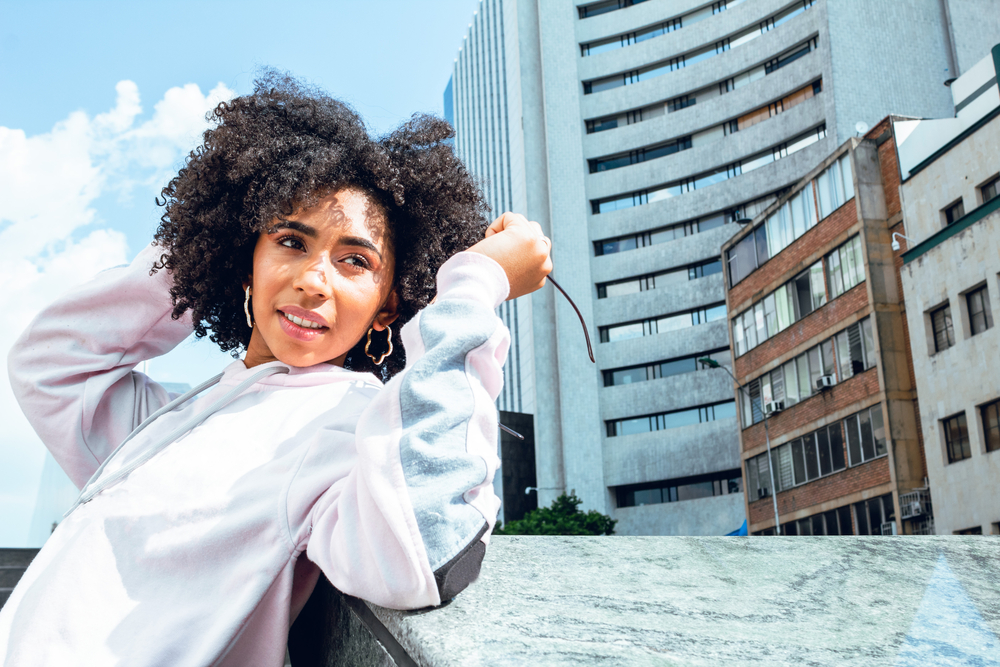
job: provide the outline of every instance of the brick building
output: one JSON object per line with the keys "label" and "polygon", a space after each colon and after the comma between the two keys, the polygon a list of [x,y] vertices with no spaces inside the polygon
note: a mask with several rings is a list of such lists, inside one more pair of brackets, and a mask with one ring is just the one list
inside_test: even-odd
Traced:
{"label": "brick building", "polygon": [[756,534],[774,534],[776,513],[783,534],[871,534],[927,532],[925,522],[900,519],[899,496],[926,487],[926,474],[905,312],[899,278],[900,257],[891,249],[891,233],[902,229],[898,165],[890,118],[886,118],[862,138],[850,138],[723,246],[734,375],[743,387],[738,397],[741,448],[749,530]]}

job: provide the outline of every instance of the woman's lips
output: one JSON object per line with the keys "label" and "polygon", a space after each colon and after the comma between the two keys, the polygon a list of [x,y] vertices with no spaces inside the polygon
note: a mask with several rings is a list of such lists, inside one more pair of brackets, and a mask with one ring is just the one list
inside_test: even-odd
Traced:
{"label": "woman's lips", "polygon": [[329,329],[326,325],[319,328],[309,328],[301,326],[288,318],[285,312],[279,310],[279,320],[281,328],[286,334],[295,339],[306,342],[313,340]]}

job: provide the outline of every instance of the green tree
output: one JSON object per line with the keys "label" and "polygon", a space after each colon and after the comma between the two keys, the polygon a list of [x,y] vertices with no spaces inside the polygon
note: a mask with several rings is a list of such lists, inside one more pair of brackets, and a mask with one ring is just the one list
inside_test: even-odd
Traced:
{"label": "green tree", "polygon": [[578,508],[582,501],[572,491],[570,495],[563,494],[556,498],[551,507],[532,510],[522,519],[509,522],[505,525],[496,527],[493,534],[506,535],[612,535],[617,521],[594,510],[585,513]]}

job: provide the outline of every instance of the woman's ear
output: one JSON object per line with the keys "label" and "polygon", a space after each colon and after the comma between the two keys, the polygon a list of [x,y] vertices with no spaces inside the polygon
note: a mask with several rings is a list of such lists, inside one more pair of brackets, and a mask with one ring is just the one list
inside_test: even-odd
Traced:
{"label": "woman's ear", "polygon": [[376,331],[382,331],[388,326],[392,324],[398,317],[399,298],[395,287],[386,298],[373,321],[372,326]]}

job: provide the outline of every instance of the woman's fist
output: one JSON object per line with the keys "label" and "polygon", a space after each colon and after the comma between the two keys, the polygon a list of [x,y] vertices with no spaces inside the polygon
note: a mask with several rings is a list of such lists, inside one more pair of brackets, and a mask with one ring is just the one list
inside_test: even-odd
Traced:
{"label": "woman's fist", "polygon": [[495,220],[487,229],[484,240],[469,248],[469,251],[481,253],[497,261],[506,272],[510,286],[509,299],[528,294],[541,288],[545,284],[546,276],[553,270],[550,256],[551,242],[543,233],[538,223],[529,221],[522,215],[507,212]]}

